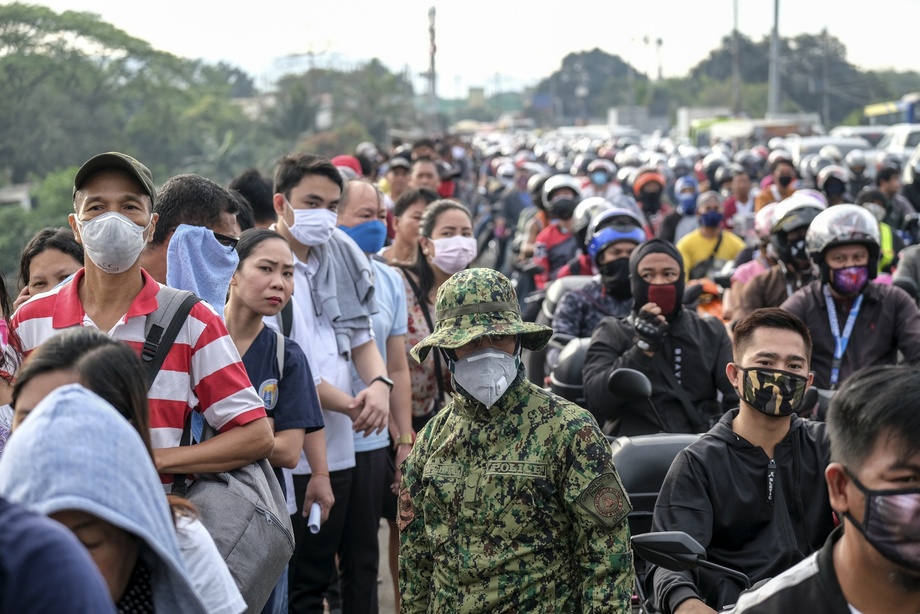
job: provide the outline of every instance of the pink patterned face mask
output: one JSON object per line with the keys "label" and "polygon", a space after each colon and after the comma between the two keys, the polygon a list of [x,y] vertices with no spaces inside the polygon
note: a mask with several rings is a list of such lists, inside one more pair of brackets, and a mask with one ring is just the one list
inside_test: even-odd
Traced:
{"label": "pink patterned face mask", "polygon": [[840,293],[846,295],[853,295],[859,293],[867,283],[868,279],[868,266],[855,266],[832,270],[831,286]]}
{"label": "pink patterned face mask", "polygon": [[9,332],[7,323],[5,319],[0,318],[0,350],[4,349],[8,346],[9,342]]}

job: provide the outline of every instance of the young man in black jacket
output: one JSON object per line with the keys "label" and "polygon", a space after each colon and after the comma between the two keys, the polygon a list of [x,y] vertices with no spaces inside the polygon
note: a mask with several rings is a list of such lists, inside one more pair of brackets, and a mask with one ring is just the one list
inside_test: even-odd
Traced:
{"label": "young man in black jacket", "polygon": [[806,610],[812,614],[848,614],[852,612],[898,614],[920,612],[920,464],[920,414],[916,410],[916,400],[920,395],[920,373],[915,368],[880,366],[858,372],[846,381],[832,401],[828,419],[832,462],[825,471],[831,505],[843,522],[830,536],[821,550],[756,590],[740,597],[734,612],[738,614],[776,614]]}
{"label": "young man in black jacket", "polygon": [[[803,420],[795,415],[811,382],[809,363],[812,339],[800,319],[777,308],[757,310],[739,322],[734,331],[733,347],[734,361],[726,366],[726,375],[741,396],[740,407],[725,414],[716,426],[676,456],[663,485],[654,512],[653,531],[680,530],[689,534],[706,547],[709,561],[743,572],[754,582],[778,575],[820,548],[834,527],[824,474],[830,452],[824,424]],[[708,612],[735,602],[743,587],[722,574],[706,572],[674,572],[659,568],[652,571],[655,604],[665,614]]]}
{"label": "young man in black jacket", "polygon": [[[625,320],[607,316],[595,328],[585,360],[584,371],[585,392],[588,408],[602,426],[609,421],[618,423],[617,434],[629,436],[662,432],[683,433],[704,433],[724,411],[737,405],[737,396],[725,374],[725,365],[731,361],[731,345],[724,325],[719,319],[682,308],[685,275],[681,255],[673,245],[660,239],[653,239],[638,246],[630,255],[629,274],[634,302],[633,313]],[[663,423],[659,422],[646,403],[627,402],[608,391],[607,383],[612,371],[621,367],[636,369],[646,373],[653,386],[652,400]],[[724,395],[721,404],[717,399],[719,391]]]}

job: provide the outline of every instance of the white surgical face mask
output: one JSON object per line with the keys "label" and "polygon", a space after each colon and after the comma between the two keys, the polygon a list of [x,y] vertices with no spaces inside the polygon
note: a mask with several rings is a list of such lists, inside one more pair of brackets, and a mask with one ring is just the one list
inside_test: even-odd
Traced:
{"label": "white surgical face mask", "polygon": [[475,258],[477,254],[477,246],[476,241],[473,237],[455,236],[446,238],[431,239],[434,246],[435,254],[431,262],[447,274],[452,275],[466,268]]}
{"label": "white surgical face mask", "polygon": [[104,272],[112,274],[122,273],[132,267],[137,261],[146,244],[145,233],[150,226],[150,222],[144,227],[139,226],[126,216],[116,212],[108,212],[84,222],[77,220],[84,249],[86,254],[95,266]]}
{"label": "white surgical face mask", "polygon": [[474,398],[480,402],[488,408],[492,407],[508,389],[517,376],[518,372],[518,360],[515,356],[493,348],[487,348],[472,353],[454,362],[451,367],[455,382]]}
{"label": "white surgical face mask", "polygon": [[293,237],[302,244],[311,247],[323,244],[330,239],[337,225],[337,213],[326,208],[304,209],[295,209],[289,202],[285,201],[294,213],[294,223],[288,227]]}

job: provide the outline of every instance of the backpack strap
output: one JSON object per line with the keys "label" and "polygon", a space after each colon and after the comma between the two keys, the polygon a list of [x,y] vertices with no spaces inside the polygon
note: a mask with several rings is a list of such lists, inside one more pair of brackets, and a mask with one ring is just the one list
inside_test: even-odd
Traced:
{"label": "backpack strap", "polygon": [[181,329],[194,305],[201,300],[191,292],[162,286],[156,296],[158,307],[153,313],[147,316],[145,327],[145,339],[142,351],[141,358],[147,369],[148,389],[153,383]]}
{"label": "backpack strap", "polygon": [[280,383],[283,377],[285,344],[285,337],[280,331],[275,331],[276,339],[276,360],[278,368],[278,382]]}
{"label": "backpack strap", "polygon": [[283,307],[277,316],[279,323],[279,327],[281,332],[284,337],[290,337],[291,335],[293,323],[293,302],[291,298]]}

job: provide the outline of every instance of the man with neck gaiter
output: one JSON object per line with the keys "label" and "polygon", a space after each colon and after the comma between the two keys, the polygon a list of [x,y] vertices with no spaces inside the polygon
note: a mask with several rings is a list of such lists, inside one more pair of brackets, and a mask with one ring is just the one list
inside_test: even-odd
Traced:
{"label": "man with neck gaiter", "polygon": [[[725,373],[725,365],[731,361],[731,346],[724,324],[715,318],[682,308],[685,275],[681,255],[673,245],[658,238],[639,245],[630,255],[629,272],[634,304],[632,313],[627,319],[604,318],[594,330],[584,365],[585,392],[589,411],[608,432],[628,436],[661,432],[693,433],[706,431],[727,409],[737,405],[738,398]],[[608,379],[614,370],[622,367],[635,369],[647,374],[653,386],[652,402],[657,411],[653,412],[646,402],[630,402],[608,391]],[[720,390],[723,396],[721,402],[717,401]]]}
{"label": "man with neck gaiter", "polygon": [[806,236],[807,250],[820,271],[820,277],[788,298],[781,307],[801,318],[812,333],[814,344],[814,357],[811,367],[814,372],[814,386],[823,389],[834,389],[854,372],[873,365],[897,364],[899,350],[910,365],[920,364],[920,311],[909,295],[898,287],[871,283],[877,274],[880,250],[878,222],[868,210],[858,205],[844,204],[826,209],[813,219]]}

